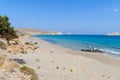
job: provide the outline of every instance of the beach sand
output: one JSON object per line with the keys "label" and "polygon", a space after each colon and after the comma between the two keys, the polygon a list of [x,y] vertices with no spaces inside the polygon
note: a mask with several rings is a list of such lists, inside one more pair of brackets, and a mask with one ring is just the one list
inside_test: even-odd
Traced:
{"label": "beach sand", "polygon": [[[37,38],[31,37],[25,37],[20,39],[22,43],[28,42],[35,43],[37,42],[39,44],[34,44],[35,47],[39,47],[38,46],[40,47],[34,50],[27,49],[27,53],[25,54],[21,54],[19,53],[15,54],[3,53],[6,55],[11,59],[18,59],[23,61],[24,63],[20,65],[26,65],[31,67],[36,71],[38,78],[38,80],[120,80],[120,59],[118,58],[113,57],[100,53],[87,52],[75,51],[67,48],[63,48],[63,47],[51,44],[45,41],[41,40]],[[0,53],[3,54],[1,51]]]}

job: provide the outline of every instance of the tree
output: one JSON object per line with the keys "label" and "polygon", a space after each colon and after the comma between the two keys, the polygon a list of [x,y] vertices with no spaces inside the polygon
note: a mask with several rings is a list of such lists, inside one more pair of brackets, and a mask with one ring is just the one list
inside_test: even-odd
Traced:
{"label": "tree", "polygon": [[7,40],[7,44],[10,45],[10,42],[9,41],[13,39],[18,37],[16,33],[16,32],[12,26],[11,28],[11,25],[9,21],[9,18],[6,16],[0,16],[0,35]]}

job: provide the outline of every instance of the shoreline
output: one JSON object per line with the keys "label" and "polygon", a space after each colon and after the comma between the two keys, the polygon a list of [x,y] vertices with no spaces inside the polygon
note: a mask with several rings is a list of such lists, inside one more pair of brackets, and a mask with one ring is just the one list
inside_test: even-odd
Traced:
{"label": "shoreline", "polygon": [[[74,74],[75,75],[73,75],[68,79],[66,80],[77,80],[77,79],[73,79],[76,74],[76,78],[77,78],[79,77],[77,75],[83,74],[85,69],[85,73],[86,73],[84,76],[84,77],[86,77],[86,78],[80,78],[79,79],[85,80],[108,80],[103,78],[105,77],[99,77],[104,75],[108,77],[108,78],[111,77],[111,80],[119,80],[120,78],[117,74],[119,74],[120,72],[120,58],[113,57],[105,54],[101,54],[92,52],[88,52],[78,51],[67,48],[66,48],[53,44],[50,43],[35,37],[31,37],[34,39],[39,42],[39,41],[43,41],[42,42],[41,46],[45,45],[44,46],[43,48],[49,49],[53,51],[52,55],[53,54],[57,56],[56,57],[52,57],[57,60],[58,60],[58,64],[57,62],[56,65],[61,65],[58,67],[62,67],[66,65],[66,66],[70,65],[73,66],[72,70]],[[89,73],[90,74],[97,75],[93,77],[94,76],[89,75],[89,79],[87,79],[87,77],[87,76],[85,76],[86,75]],[[80,71],[83,70],[83,72],[79,73],[74,73],[75,72],[79,72],[79,68],[81,69]],[[62,74],[65,74],[63,75],[67,74],[63,72]],[[92,78],[94,79],[90,79],[90,77]],[[52,65],[50,66],[55,66],[53,65]],[[81,67],[78,66],[82,65],[81,66]],[[69,66],[68,69],[70,68]],[[76,71],[77,69],[78,71]],[[115,73],[116,75],[114,75]],[[109,75],[111,76],[108,76]]]}
{"label": "shoreline", "polygon": [[[18,52],[16,54],[12,53],[4,52],[0,52],[0,54],[4,54],[5,55],[10,59],[15,60],[13,59],[21,60],[25,63],[20,65],[25,65],[30,67],[35,70],[36,74],[37,74],[38,80],[110,80],[120,80],[120,75],[119,77],[120,71],[120,59],[108,56],[103,54],[99,54],[91,52],[87,52],[77,51],[67,48],[62,47],[54,44],[52,44],[41,39],[32,36],[26,37],[25,36],[20,38],[21,43],[19,44],[23,44],[22,46],[24,47],[27,52],[28,53],[23,54]],[[27,45],[24,43],[28,42],[35,45]],[[39,47],[38,48],[34,50],[35,47]],[[37,43],[37,44],[33,44],[35,43]]]}
{"label": "shoreline", "polygon": [[[32,37],[37,37],[42,39],[43,40],[56,45],[66,48],[70,48],[70,49],[79,51],[88,52],[96,52],[110,55],[116,57],[120,57],[119,52],[120,54],[119,45],[118,47],[119,43],[118,41],[119,37],[116,39],[115,37],[115,41],[112,41],[111,37],[112,38],[111,36],[110,38],[108,37],[104,36],[106,35],[101,35],[101,37],[97,35],[95,37],[91,35],[91,36],[84,35],[80,35],[76,37],[74,38],[76,39],[69,40],[73,37],[72,36],[68,37],[64,36],[64,35],[60,37],[61,36],[51,35],[45,35],[41,36],[37,35]],[[86,41],[87,37],[89,38],[90,36],[90,40],[88,40],[87,39]],[[100,42],[99,40],[97,41],[96,39],[100,39]],[[107,42],[107,37],[108,39],[108,40]],[[105,40],[104,38],[105,37]],[[67,39],[64,39],[65,38]],[[85,42],[84,40],[85,39]]]}
{"label": "shoreline", "polygon": [[[62,49],[67,51],[71,53],[73,54],[71,55],[78,55],[90,58],[91,59],[92,59],[105,63],[116,66],[120,68],[120,57],[113,56],[105,53],[89,52],[87,52],[75,50],[65,47],[59,45],[53,44],[51,43],[36,37],[32,37],[38,39],[39,39],[43,41],[49,45],[51,45],[53,47]],[[118,65],[118,63],[119,63],[119,64]]]}

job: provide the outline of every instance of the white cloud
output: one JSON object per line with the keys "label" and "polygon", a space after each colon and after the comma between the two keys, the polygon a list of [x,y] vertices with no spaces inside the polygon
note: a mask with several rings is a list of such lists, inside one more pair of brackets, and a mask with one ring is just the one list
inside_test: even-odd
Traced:
{"label": "white cloud", "polygon": [[117,8],[113,9],[114,12],[119,12],[120,10]]}

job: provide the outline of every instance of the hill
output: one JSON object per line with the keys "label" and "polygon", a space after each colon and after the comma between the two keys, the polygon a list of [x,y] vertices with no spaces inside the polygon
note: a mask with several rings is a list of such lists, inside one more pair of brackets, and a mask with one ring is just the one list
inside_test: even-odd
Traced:
{"label": "hill", "polygon": [[44,34],[57,35],[61,35],[62,33],[61,32],[51,31],[45,31],[36,29],[24,28],[18,28],[20,29],[16,29],[16,31],[21,32],[26,34],[33,35]]}

